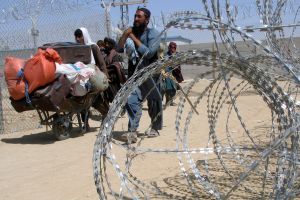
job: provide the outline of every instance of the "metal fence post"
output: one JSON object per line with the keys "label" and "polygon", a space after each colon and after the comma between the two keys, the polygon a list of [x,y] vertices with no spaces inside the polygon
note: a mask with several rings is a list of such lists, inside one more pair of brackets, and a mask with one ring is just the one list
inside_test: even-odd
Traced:
{"label": "metal fence post", "polygon": [[3,77],[1,71],[0,73],[0,134],[3,134],[4,132],[4,122],[3,113],[2,98],[2,83],[3,79],[2,81]]}

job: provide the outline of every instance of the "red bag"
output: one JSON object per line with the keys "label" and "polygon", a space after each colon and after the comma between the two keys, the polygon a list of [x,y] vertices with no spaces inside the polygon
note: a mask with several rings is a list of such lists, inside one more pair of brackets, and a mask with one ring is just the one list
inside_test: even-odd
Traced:
{"label": "red bag", "polygon": [[24,68],[24,72],[25,78],[28,83],[29,87],[29,93],[33,92],[33,91],[39,87],[47,85],[49,83],[53,82],[55,79],[55,72],[56,68],[55,66],[55,62],[61,63],[61,58],[57,52],[55,50],[51,49],[41,50],[43,49],[38,49],[38,51],[35,55],[26,62]]}
{"label": "red bag", "polygon": [[25,97],[25,83],[22,77],[17,77],[18,73],[23,67],[26,61],[26,60],[13,57],[6,57],[5,62],[4,72],[5,78],[7,85],[8,90],[11,97],[15,100],[19,100]]}

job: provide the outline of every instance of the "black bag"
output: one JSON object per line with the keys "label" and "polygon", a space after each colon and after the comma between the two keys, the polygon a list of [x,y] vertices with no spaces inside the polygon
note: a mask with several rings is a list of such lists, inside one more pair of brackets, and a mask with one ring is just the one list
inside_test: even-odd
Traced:
{"label": "black bag", "polygon": [[21,112],[38,109],[46,111],[57,111],[63,109],[71,109],[69,104],[66,102],[71,102],[66,100],[66,98],[70,91],[71,84],[70,82],[65,75],[60,75],[55,81],[51,83],[44,87],[38,89],[33,93],[30,96],[31,103],[27,103],[25,98],[22,99],[17,101],[10,98],[11,102],[11,104],[17,112]]}
{"label": "black bag", "polygon": [[45,87],[42,88],[35,91],[33,95],[33,104],[37,107],[43,110],[59,110],[62,105],[66,99],[67,95],[70,93],[71,83],[68,78],[64,75],[60,75],[55,81]]}
{"label": "black bag", "polygon": [[19,113],[26,111],[35,110],[35,107],[30,104],[26,103],[26,99],[24,98],[20,100],[14,100],[14,99],[10,97],[11,104],[14,109]]}
{"label": "black bag", "polygon": [[78,43],[70,42],[59,42],[55,43],[49,43],[45,44],[39,48],[44,50],[48,48],[51,48],[58,52],[59,55],[61,56],[63,63],[68,63],[73,64],[79,61],[84,63],[87,64],[91,63],[91,46],[87,45],[83,45]]}

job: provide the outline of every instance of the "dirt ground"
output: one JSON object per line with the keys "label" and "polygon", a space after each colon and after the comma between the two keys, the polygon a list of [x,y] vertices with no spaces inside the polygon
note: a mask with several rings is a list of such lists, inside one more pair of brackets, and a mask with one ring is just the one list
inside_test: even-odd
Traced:
{"label": "dirt ground", "polygon": [[28,132],[2,136],[0,145],[1,157],[0,173],[1,175],[0,181],[1,187],[0,196],[2,200],[24,199],[28,200],[37,199],[45,200],[62,199],[98,199],[93,180],[92,163],[92,155],[93,145],[98,131],[91,132],[81,137],[76,137],[61,141],[55,141],[52,135],[44,129],[38,129],[33,131]]}
{"label": "dirt ground", "polygon": [[[63,141],[56,141],[50,131],[43,128],[0,136],[0,158],[1,162],[0,169],[0,200],[13,200],[17,199],[30,200],[36,199],[43,200],[85,200],[99,199],[94,183],[92,160],[94,144],[99,130],[100,122],[91,120],[92,131],[82,136],[75,132],[71,138]],[[193,199],[192,195],[187,192],[188,188],[182,178],[177,155],[161,154],[145,155],[137,158],[132,166],[136,176],[145,181],[163,185],[165,191],[171,193],[182,199]],[[238,107],[247,128],[258,137],[257,142],[262,145],[270,127],[271,116],[269,107],[265,104],[261,97],[254,92],[248,92],[240,96]],[[176,145],[175,120],[177,106],[167,108],[164,114],[164,126],[158,138],[145,138],[141,147],[157,149],[166,148],[174,149]],[[197,108],[199,113],[192,118],[189,129],[190,134],[187,143],[190,148],[213,147],[208,142],[209,131],[206,100]],[[206,159],[210,160],[211,171],[214,175],[211,181],[220,188],[226,190],[232,185],[232,181],[224,177],[216,157],[204,154],[195,154],[193,157],[200,169],[204,170],[202,163]],[[225,132],[227,122],[226,119],[230,102],[227,102],[218,118],[218,124],[215,128],[219,140],[224,146],[228,145]],[[249,143],[239,120],[232,116],[229,125],[230,131],[236,142],[242,145]],[[256,181],[246,182],[247,187],[253,188],[253,195],[247,191],[240,189],[235,199],[255,198],[260,188],[254,188],[259,178],[255,178]],[[115,132],[122,131],[127,128],[127,120],[126,115],[119,119],[115,126]],[[113,145],[114,153],[121,163],[125,158],[122,146]],[[149,122],[145,108],[139,131],[142,132],[146,129]],[[199,84],[190,97],[194,102],[199,91],[203,86]],[[232,163],[228,164],[238,177],[237,169],[233,163],[233,156],[226,159]],[[119,182],[112,169],[110,179],[113,185]],[[185,161],[184,165],[189,172],[189,166]],[[157,195],[155,199],[167,199]],[[204,192],[202,198],[209,198]],[[204,85],[208,83],[208,80],[203,80]],[[185,109],[190,110],[187,103]],[[180,124],[184,124],[184,117]],[[184,111],[183,116],[188,116]]]}

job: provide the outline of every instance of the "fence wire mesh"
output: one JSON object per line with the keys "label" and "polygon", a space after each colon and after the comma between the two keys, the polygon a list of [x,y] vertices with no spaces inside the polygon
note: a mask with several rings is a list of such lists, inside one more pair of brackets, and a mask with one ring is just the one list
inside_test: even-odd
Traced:
{"label": "fence wire mesh", "polygon": [[[46,43],[57,42],[74,42],[74,32],[77,28],[84,27],[88,29],[92,39],[94,42],[105,37],[107,32],[105,22],[105,16],[99,2],[93,1],[87,1],[81,4],[70,1],[61,2],[57,1],[15,1],[20,2],[3,9],[3,15],[1,19],[0,54],[0,71],[1,101],[0,114],[1,124],[0,133],[9,133],[26,130],[33,129],[40,127],[39,122],[39,117],[35,111],[30,111],[17,113],[11,105],[9,98],[9,94],[6,85],[3,72],[4,68],[5,58],[9,56],[20,58],[27,59],[36,53],[38,47]],[[25,4],[26,2],[30,2],[30,4]]]}
{"label": "fence wire mesh", "polygon": [[[297,48],[299,44],[294,40],[293,29],[299,29],[299,23],[293,28],[288,24],[290,20],[284,21],[286,13],[282,12],[287,5],[287,1],[258,0],[253,1],[259,15],[252,18],[258,19],[258,25],[246,27],[236,19],[238,9],[228,1],[202,0],[202,12],[184,12],[174,16],[166,25],[166,29],[176,28],[194,32],[200,37],[203,30],[209,31],[215,46],[215,51],[201,51],[201,45],[194,45],[195,51],[179,53],[174,56],[160,60],[140,70],[129,79],[113,101],[110,111],[101,126],[94,148],[94,176],[98,194],[100,199],[211,199],[291,199],[299,197],[299,128],[298,97],[299,71]],[[169,66],[179,66],[177,64],[198,66],[194,77],[180,93],[176,108],[166,106],[155,118],[147,119],[145,111],[142,117],[143,122],[137,130],[131,132],[126,129],[128,120],[120,117],[121,109],[140,84]],[[147,133],[160,114],[173,118],[173,124],[163,128],[156,139]]]}
{"label": "fence wire mesh", "polygon": [[[291,199],[299,196],[299,105],[299,58],[297,41],[294,37],[299,25],[289,27],[290,23],[298,22],[298,1],[287,1],[257,0],[245,9],[250,12],[238,12],[238,7],[226,1],[202,0],[202,13],[192,12],[183,12],[168,16],[168,23],[163,27],[170,30],[175,29],[189,30],[188,35],[199,39],[208,33],[208,37],[214,44],[205,44],[210,51],[201,50],[205,45],[191,45],[178,47],[183,51],[196,49],[195,51],[180,53],[173,57],[158,61],[134,74],[116,96],[107,115],[102,124],[94,146],[93,164],[95,183],[100,199],[121,199],[125,198],[136,199],[199,199],[203,198],[224,199],[234,198],[257,199]],[[157,142],[150,142],[147,138],[147,131],[139,136],[136,143],[132,142],[126,129],[128,121],[127,117],[122,118],[121,113],[129,95],[148,78],[169,66],[180,64],[197,68],[191,81],[176,97],[177,108],[165,107],[164,112],[173,117],[174,123],[163,129]],[[3,48],[2,55],[11,55],[28,57],[34,53],[35,47],[46,41],[73,40],[73,32],[78,25],[87,27],[95,38],[103,38],[96,30],[105,30],[104,23],[94,24],[89,20],[94,17],[90,9],[86,17],[75,12],[67,12],[58,20],[44,29],[40,27],[43,17],[27,19],[22,35],[15,37],[10,35],[12,28],[5,28],[7,32]],[[24,115],[12,111],[2,78],[1,107],[5,131],[8,123],[15,124],[7,128],[9,132],[16,131],[21,121],[34,121],[35,115],[28,112]],[[240,27],[240,19],[252,18],[251,8],[257,9],[258,15],[252,15],[258,23]],[[151,122],[143,115],[142,131],[151,129]],[[160,143],[168,133],[173,135],[169,142]],[[21,50],[9,50],[20,43],[24,44]],[[285,18],[288,11],[293,11],[295,18]],[[127,141],[119,140],[118,136],[127,134]],[[254,94],[251,102],[247,102],[248,94]],[[168,160],[167,164],[159,166],[160,160]],[[38,122],[27,127],[38,127]],[[142,170],[135,166],[141,162]],[[57,31],[57,35],[53,35],[54,26]],[[251,115],[254,123],[248,122]],[[14,120],[17,114],[21,119]],[[258,113],[263,110],[268,114]],[[45,36],[41,31],[45,29]],[[199,124],[203,130],[199,131]]]}

